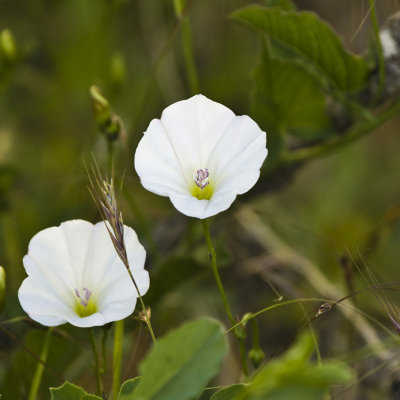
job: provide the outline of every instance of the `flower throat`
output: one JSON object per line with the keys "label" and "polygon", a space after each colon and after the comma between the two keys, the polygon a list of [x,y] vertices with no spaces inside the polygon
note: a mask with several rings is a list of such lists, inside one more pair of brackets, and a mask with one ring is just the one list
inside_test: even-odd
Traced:
{"label": "flower throat", "polygon": [[81,294],[78,289],[75,288],[75,294],[77,298],[77,300],[75,308],[75,312],[81,317],[86,317],[93,314],[97,312],[97,306],[95,302],[93,300],[91,291],[88,288],[84,287]]}

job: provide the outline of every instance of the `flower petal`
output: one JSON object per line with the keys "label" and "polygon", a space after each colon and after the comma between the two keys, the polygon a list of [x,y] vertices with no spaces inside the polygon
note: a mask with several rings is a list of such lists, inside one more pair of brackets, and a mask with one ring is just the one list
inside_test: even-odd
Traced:
{"label": "flower petal", "polygon": [[86,317],[81,317],[76,314],[72,314],[65,320],[71,324],[75,326],[85,328],[95,326],[101,326],[112,320],[106,321],[104,317],[101,313],[97,312]]}
{"label": "flower petal", "polygon": [[[89,289],[93,292],[97,291],[97,288],[103,286],[105,278],[115,271],[123,271],[125,268],[120,260],[109,235],[108,231],[104,222],[99,222],[93,226],[92,236],[87,249],[87,253],[82,281],[86,286],[90,284]],[[109,266],[113,266],[111,270]]]}
{"label": "flower petal", "polygon": [[145,262],[146,256],[146,252],[144,248],[140,243],[138,239],[137,235],[133,229],[125,225],[124,226],[124,240],[130,267],[131,270],[138,269],[144,269]]}
{"label": "flower petal", "polygon": [[214,194],[210,200],[199,200],[188,194],[183,195],[177,194],[171,194],[170,199],[176,209],[182,213],[188,216],[203,219],[217,214],[229,208],[230,205],[232,204],[236,197],[236,193],[231,192],[229,193],[225,193],[222,195]]}
{"label": "flower petal", "polygon": [[62,324],[67,321],[62,317],[63,311],[68,310],[68,305],[61,300],[58,295],[53,292],[47,290],[42,281],[32,279],[32,277],[27,277],[22,283],[18,291],[18,297],[21,305],[25,312],[33,319],[47,326],[54,326]]}
{"label": "flower petal", "polygon": [[[94,230],[96,237],[89,248],[87,262],[87,272],[91,277],[90,281],[93,286],[93,290],[102,293],[105,288],[114,281],[122,280],[126,280],[131,283],[135,299],[137,297],[135,288],[131,282],[126,268],[120,259],[113,245],[108,232],[104,223],[101,222],[96,224]],[[144,270],[144,265],[146,256],[146,252],[144,248],[140,243],[134,230],[124,224],[124,240],[130,267],[132,272],[136,270]],[[143,288],[149,286],[149,282],[141,283]],[[102,251],[98,252],[98,246],[101,246]],[[148,278],[147,270],[146,273]]]}
{"label": "flower petal", "polygon": [[[266,135],[253,120],[246,116],[239,116],[234,119],[217,144],[210,156],[210,167],[216,172],[216,180],[215,185],[220,192],[229,191],[233,190],[238,194],[246,193],[257,181],[259,174],[255,180],[254,169],[259,171],[268,153],[266,146]],[[254,179],[247,179],[252,177]]]}
{"label": "flower petal", "polygon": [[163,126],[160,120],[153,119],[138,146],[135,153],[135,168],[141,180],[142,185],[149,190],[163,196],[168,196],[170,191],[186,192],[187,184],[184,176],[175,151]]}
{"label": "flower petal", "polygon": [[171,105],[164,110],[161,117],[161,122],[168,137],[182,166],[186,168],[188,176],[192,179],[192,175],[197,169],[207,167],[207,165],[202,165],[208,162],[208,156],[235,116],[233,112],[222,104],[215,102],[202,95],[196,95],[188,99],[177,102]]}
{"label": "flower petal", "polygon": [[122,300],[118,301],[110,302],[103,305],[104,309],[102,313],[105,323],[113,321],[117,321],[123,319],[132,314],[135,309],[136,305],[136,299],[131,299],[123,301]]}
{"label": "flower petal", "polygon": [[90,241],[91,241],[93,232],[93,224],[87,221],[81,220],[71,220],[60,224],[59,229],[63,234],[69,257],[69,263],[75,273],[76,280],[75,287],[81,287],[83,271],[85,269],[87,253]]}
{"label": "flower petal", "polygon": [[[34,236],[29,243],[28,251],[29,259],[24,258],[24,266],[28,275],[34,274],[39,279],[48,281],[56,289],[60,296],[68,299],[71,292],[76,285],[76,272],[71,266],[69,253],[63,232],[57,227],[52,227],[41,231]],[[33,261],[27,264],[25,262],[26,260]]]}

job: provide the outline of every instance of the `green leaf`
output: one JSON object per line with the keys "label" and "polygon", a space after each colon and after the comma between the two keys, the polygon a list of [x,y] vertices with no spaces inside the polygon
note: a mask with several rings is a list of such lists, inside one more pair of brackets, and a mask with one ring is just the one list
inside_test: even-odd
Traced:
{"label": "green leaf", "polygon": [[122,385],[119,393],[118,400],[128,400],[132,398],[133,398],[133,393],[142,381],[142,377],[139,376],[125,381]]}
{"label": "green leaf", "polygon": [[245,390],[246,386],[245,384],[234,384],[232,385],[220,390],[213,395],[210,400],[233,400],[237,395],[241,393]]}
{"label": "green leaf", "polygon": [[198,319],[184,324],[177,329],[170,332],[157,342],[139,368],[143,380],[134,393],[134,400],[188,400],[196,396],[212,377],[217,373],[227,349],[227,343],[221,326],[217,321],[209,319]]}
{"label": "green leaf", "polygon": [[87,394],[82,388],[74,384],[67,382],[66,381],[63,385],[57,388],[50,388],[51,395],[51,399],[54,400],[81,400],[82,397]]}
{"label": "green leaf", "polygon": [[76,385],[66,381],[63,385],[57,388],[50,388],[51,396],[51,400],[102,400],[101,397],[89,394],[82,388]]}
{"label": "green leaf", "polygon": [[232,13],[233,18],[262,34],[266,34],[270,38],[279,57],[283,60],[296,62],[303,67],[327,90],[331,84],[345,93],[361,89],[365,85],[369,68],[367,62],[362,58],[346,51],[341,40],[329,25],[310,12],[296,12],[290,11],[286,12],[278,8],[267,8],[259,6],[250,6]]}
{"label": "green leaf", "polygon": [[279,127],[285,132],[289,132],[295,137],[303,141],[309,141],[321,139],[331,134],[333,130],[326,111],[325,96],[315,81],[298,64],[285,62],[271,57],[269,50],[265,46],[261,56],[261,61],[253,73],[254,82],[256,86],[252,100],[252,116],[268,134],[272,130],[268,138],[268,144],[272,146],[271,153],[276,153],[274,146],[275,142],[273,136],[275,127]]}
{"label": "green leaf", "polygon": [[310,334],[303,334],[298,340],[282,357],[271,361],[260,371],[259,371],[245,389],[234,396],[231,400],[290,400],[295,398],[297,400],[319,400],[323,398],[329,390],[331,385],[344,384],[349,382],[352,378],[351,370],[345,365],[337,362],[327,361],[321,366],[309,362],[309,359],[313,351],[313,341]]}
{"label": "green leaf", "polygon": [[291,11],[296,9],[295,5],[289,0],[265,0],[264,3],[266,7],[278,7],[286,11]]}

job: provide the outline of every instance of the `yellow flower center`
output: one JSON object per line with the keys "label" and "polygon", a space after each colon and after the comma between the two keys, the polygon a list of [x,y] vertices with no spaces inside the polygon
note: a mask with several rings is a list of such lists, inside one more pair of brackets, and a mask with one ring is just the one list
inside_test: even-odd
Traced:
{"label": "yellow flower center", "polygon": [[208,200],[212,197],[214,190],[213,184],[209,181],[209,172],[207,168],[203,169],[205,170],[201,169],[197,170],[195,174],[193,174],[193,179],[194,181],[191,188],[191,192],[192,196],[200,200]]}
{"label": "yellow flower center", "polygon": [[75,294],[77,298],[75,309],[76,314],[83,318],[93,314],[97,312],[97,305],[95,301],[94,301],[91,293],[90,290],[85,287],[85,289],[84,287],[81,294],[78,290],[79,289],[75,289]]}

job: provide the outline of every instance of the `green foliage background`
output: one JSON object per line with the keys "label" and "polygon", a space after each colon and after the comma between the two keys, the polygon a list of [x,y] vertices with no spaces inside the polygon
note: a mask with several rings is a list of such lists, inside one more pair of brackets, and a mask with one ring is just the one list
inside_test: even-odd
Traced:
{"label": "green foliage background", "polygon": [[[232,209],[213,219],[212,229],[222,276],[232,308],[238,318],[271,305],[281,294],[285,299],[334,296],[329,283],[344,295],[368,285],[355,268],[348,270],[342,257],[355,259],[362,269],[367,264],[381,282],[399,281],[400,199],[400,140],[397,117],[362,138],[321,157],[304,157],[304,152],[289,152],[345,137],[352,126],[364,126],[368,118],[363,112],[378,113],[397,98],[382,98],[376,104],[362,100],[372,83],[373,55],[363,60],[350,56],[342,46],[330,43],[330,30],[315,38],[316,53],[308,53],[310,26],[327,20],[344,40],[345,48],[365,56],[372,36],[367,1],[295,1],[298,10],[315,11],[317,16],[309,15],[301,37],[278,32],[291,24],[298,29],[303,23],[275,8],[266,27],[256,21],[251,4],[277,4],[289,11],[289,1],[190,0],[184,18],[177,18],[172,0],[118,0],[0,1],[0,30],[10,28],[16,40],[17,58],[11,66],[3,56],[0,73],[0,263],[7,272],[6,306],[0,318],[4,321],[24,315],[17,298],[17,290],[25,275],[22,263],[30,238],[40,230],[77,217],[96,223],[100,217],[87,189],[88,182],[84,161],[90,162],[92,152],[103,170],[108,167],[106,139],[97,129],[89,94],[90,85],[98,85],[123,121],[127,134],[116,143],[116,168],[118,176],[124,176],[122,203],[125,223],[133,227],[148,251],[147,267],[151,275],[151,288],[144,300],[152,307],[152,322],[159,337],[182,322],[198,316],[212,316],[228,324],[212,277],[200,224],[179,214],[168,201],[144,190],[132,166],[135,147],[151,119],[159,117],[165,106],[194,94],[196,85],[187,74],[181,33],[190,30],[200,93],[231,108],[237,115],[249,114],[267,131],[269,154],[259,184],[248,194],[240,197]],[[365,332],[335,309],[314,322],[323,359],[345,357],[359,377],[384,362],[383,350],[366,343]],[[52,341],[49,362],[63,377],[94,392],[90,350],[85,332],[65,326]],[[294,304],[258,316],[262,347],[268,360],[286,351],[304,325],[304,314],[313,316],[320,303],[306,303],[303,310]],[[0,391],[5,399],[25,399],[36,362],[12,338],[0,332]],[[395,364],[388,363],[366,379],[352,385],[340,398],[374,398],[365,396],[387,396],[395,390],[398,377]],[[138,364],[151,344],[140,321],[130,319],[124,344],[127,379],[138,374]],[[38,355],[45,332],[39,327],[24,321],[5,326]],[[386,314],[371,291],[357,296],[355,306],[393,330]],[[214,384],[227,385],[237,382],[241,365],[236,353],[228,356]],[[377,9],[380,24],[400,8],[398,1],[380,0]],[[46,369],[40,394],[48,399],[48,386],[58,386],[61,382]],[[374,322],[368,323],[385,344],[388,333]],[[259,398],[252,394],[238,391],[238,398]],[[350,68],[338,73],[339,59]],[[397,291],[391,291],[389,300],[397,304]],[[251,333],[248,322],[247,346],[251,349]],[[395,355],[395,344],[387,344],[391,356]]]}

